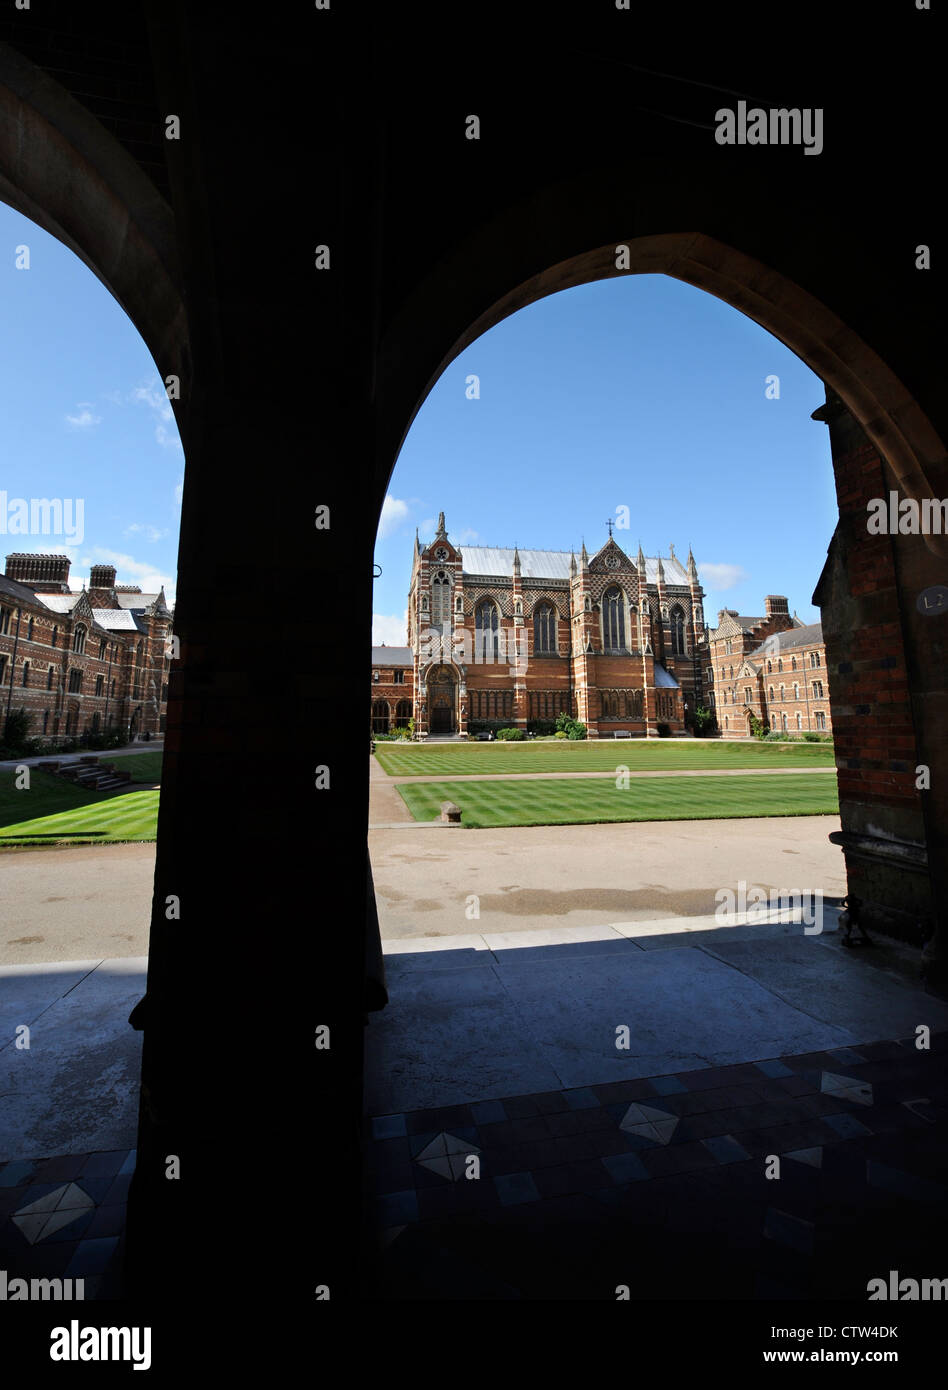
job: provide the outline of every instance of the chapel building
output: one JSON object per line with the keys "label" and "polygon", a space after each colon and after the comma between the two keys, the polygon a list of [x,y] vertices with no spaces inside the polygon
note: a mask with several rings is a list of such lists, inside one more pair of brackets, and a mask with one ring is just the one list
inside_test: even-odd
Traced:
{"label": "chapel building", "polygon": [[703,701],[703,670],[709,666],[702,589],[692,553],[684,565],[676,556],[647,558],[640,547],[634,560],[611,535],[597,553],[532,550],[454,545],[449,538],[441,512],[434,540],[423,546],[415,539],[408,608],[408,647],[373,649],[373,683],[392,677],[388,698],[374,692],[373,728],[380,733],[384,717],[395,724],[395,707],[410,699],[416,735],[468,734],[505,726],[523,729],[566,712],[586,725],[590,739],[622,733],[635,737],[685,734],[689,714]]}

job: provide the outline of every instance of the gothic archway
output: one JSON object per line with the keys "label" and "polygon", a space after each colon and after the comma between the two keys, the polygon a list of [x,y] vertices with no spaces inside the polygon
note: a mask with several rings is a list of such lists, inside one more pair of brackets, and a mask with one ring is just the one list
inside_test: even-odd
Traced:
{"label": "gothic archway", "polygon": [[452,734],[457,732],[457,710],[458,680],[456,671],[448,665],[440,665],[431,669],[426,678],[429,732],[433,734]]}

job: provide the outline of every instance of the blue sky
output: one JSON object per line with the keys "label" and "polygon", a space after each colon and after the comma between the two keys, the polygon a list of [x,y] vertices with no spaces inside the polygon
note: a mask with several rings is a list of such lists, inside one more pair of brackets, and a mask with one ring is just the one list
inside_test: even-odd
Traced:
{"label": "blue sky", "polygon": [[[705,614],[713,626],[719,607],[763,614],[766,593],[784,594],[804,622],[820,620],[810,600],[838,517],[827,428],[809,417],[825,398],[821,380],[778,340],[742,314],[704,292],[664,276],[649,275],[598,282],[548,297],[496,325],[460,355],[436,383],[412,425],[392,475],[375,550],[383,575],[375,582],[373,642],[402,643],[415,526],[428,541],[443,508],[449,536],[458,543],[545,549],[598,549],[607,538],[606,520],[627,505],[631,527],[614,535],[623,548],[668,556],[670,542],[682,559],[692,544],[706,593]],[[479,377],[480,399],[468,399],[466,379]],[[767,399],[767,377],[779,377],[779,399]]]}
{"label": "blue sky", "polygon": [[[0,203],[0,286],[3,330],[0,334],[0,411],[3,420],[0,489],[0,556],[18,551],[64,553],[71,557],[70,586],[78,592],[94,563],[115,563],[118,583],[138,584],[147,593],[164,584],[169,604],[174,601],[183,458],[176,425],[156,367],[139,334],[119,304],[74,253],[22,216]],[[19,499],[49,498],[82,503],[82,528],[74,510],[69,536],[11,534],[12,504]],[[17,269],[18,246],[29,246],[29,269]]]}

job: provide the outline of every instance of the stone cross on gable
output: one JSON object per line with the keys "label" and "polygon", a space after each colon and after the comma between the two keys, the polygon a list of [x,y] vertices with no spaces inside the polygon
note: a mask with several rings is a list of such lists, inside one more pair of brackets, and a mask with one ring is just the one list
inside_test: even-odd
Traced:
{"label": "stone cross on gable", "polygon": [[614,519],[608,518],[606,524],[607,524],[610,540],[612,537],[612,528],[614,524]]}

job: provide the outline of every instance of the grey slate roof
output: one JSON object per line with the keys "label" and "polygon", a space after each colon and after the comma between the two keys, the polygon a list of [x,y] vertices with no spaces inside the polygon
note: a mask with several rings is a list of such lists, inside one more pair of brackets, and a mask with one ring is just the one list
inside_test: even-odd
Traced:
{"label": "grey slate roof", "polygon": [[158,593],[124,593],[120,590],[115,593],[120,609],[143,609],[155,601],[159,597]]}
{"label": "grey slate roof", "polygon": [[655,682],[655,687],[660,688],[679,689],[679,684],[675,678],[658,662],[654,662]]}
{"label": "grey slate roof", "polygon": [[373,646],[371,660],[372,666],[389,666],[393,667],[412,666],[413,662],[412,648],[405,646],[383,646],[379,647]]}
{"label": "grey slate roof", "polygon": [[823,644],[822,623],[815,623],[801,626],[776,634],[748,655],[752,656],[763,655],[771,655],[775,649],[779,652],[804,646]]}
{"label": "grey slate roof", "polygon": [[[512,577],[514,550],[509,548],[464,546],[462,550],[463,574],[473,578],[484,576]],[[570,551],[530,550],[520,549],[521,579],[545,579],[570,580]],[[666,583],[688,585],[687,571],[678,560],[662,557]],[[656,583],[658,558],[646,557],[646,578],[648,583]]]}
{"label": "grey slate roof", "polygon": [[65,594],[47,593],[36,593],[34,596],[35,600],[57,613],[70,613],[81,595],[74,593]]}
{"label": "grey slate roof", "polygon": [[138,630],[134,614],[124,609],[95,609],[95,621],[101,626],[109,630]]}
{"label": "grey slate roof", "polygon": [[32,589],[16,581],[0,574],[0,593],[18,602],[28,602],[35,603],[38,597]]}

